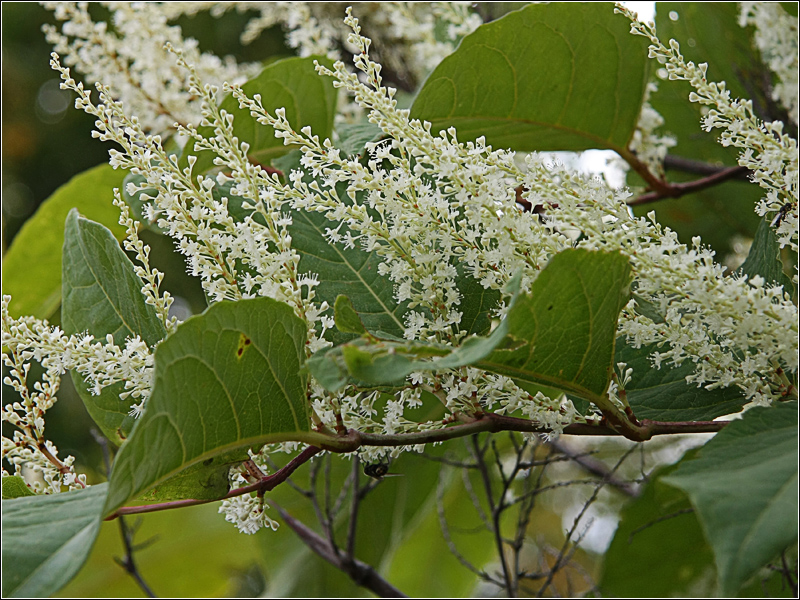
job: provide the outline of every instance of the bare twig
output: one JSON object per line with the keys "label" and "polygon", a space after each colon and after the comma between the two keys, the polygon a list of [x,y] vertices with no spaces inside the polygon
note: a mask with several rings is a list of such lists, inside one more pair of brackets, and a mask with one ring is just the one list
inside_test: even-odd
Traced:
{"label": "bare twig", "polygon": [[[495,504],[494,495],[489,474],[489,469],[484,458],[485,452],[485,448],[480,448],[478,441],[478,436],[472,436],[472,446],[473,456],[476,462],[480,466],[478,470],[480,474],[491,513],[492,532],[493,532],[501,566],[504,585],[506,592],[509,597],[515,597],[516,593],[509,567],[505,554],[504,541],[501,534],[500,525],[500,518],[502,511],[499,505]],[[499,465],[500,470],[502,475],[502,465]]]}
{"label": "bare twig", "polygon": [[348,527],[348,532],[346,546],[347,556],[354,560],[355,552],[356,531],[360,499],[359,488],[359,477],[360,461],[357,454],[353,460],[353,464],[351,473],[353,493],[352,494],[350,516]]}
{"label": "bare twig", "polygon": [[791,570],[786,559],[786,552],[784,551],[781,555],[781,572],[791,592],[791,596],[796,597],[798,596],[798,587],[797,570]]}
{"label": "bare twig", "polygon": [[119,522],[120,530],[125,550],[125,557],[121,559],[115,557],[115,561],[135,580],[137,584],[147,597],[153,598],[157,597],[150,588],[139,572],[134,560],[133,532],[128,527],[124,518],[120,517]]}
{"label": "bare twig", "polygon": [[685,508],[657,518],[633,530],[629,535],[628,540],[628,544],[631,544],[635,535],[659,523],[676,517],[685,514],[694,513],[694,508]]}
{"label": "bare twig", "polygon": [[462,480],[466,491],[471,500],[472,503],[484,527],[488,531],[492,531],[492,527],[488,518],[472,485],[469,475],[469,471],[463,468],[462,473]]}
{"label": "bare twig", "polygon": [[[120,531],[125,551],[125,556],[121,559],[114,557],[115,562],[121,566],[134,580],[147,597],[153,598],[157,597],[146,582],[145,582],[136,565],[134,557],[135,547],[133,543],[134,531],[129,528],[124,518],[120,517],[119,522]],[[101,448],[102,452],[105,469],[108,477],[110,477],[111,469],[110,451],[108,445],[108,440],[97,430],[91,428],[90,433]]]}
{"label": "bare twig", "polygon": [[329,542],[323,538],[304,524],[293,517],[272,500],[271,505],[276,509],[287,526],[291,528],[305,544],[319,556],[349,576],[356,584],[369,590],[381,597],[405,597],[407,596],[384,579],[369,565],[354,558],[349,560],[332,551]]}
{"label": "bare twig", "polygon": [[448,456],[441,457],[435,456],[424,452],[420,455],[425,459],[441,463],[448,466],[456,467],[464,469],[476,469],[477,465],[474,463],[469,463],[449,458]]}
{"label": "bare twig", "polygon": [[450,528],[446,518],[444,503],[444,470],[442,469],[439,474],[439,480],[437,486],[437,493],[436,498],[439,521],[443,537],[451,553],[464,567],[481,579],[502,588],[503,583],[495,579],[485,571],[478,568],[466,559],[458,550],[450,534]]}
{"label": "bare twig", "polygon": [[340,552],[335,539],[334,520],[334,515],[332,511],[331,500],[331,458],[329,453],[325,458],[324,471],[324,520],[321,520],[320,523],[324,529],[331,545],[332,551],[338,555]]}
{"label": "bare twig", "polygon": [[636,487],[612,474],[607,466],[602,462],[584,454],[577,453],[572,450],[565,444],[558,440],[552,440],[548,442],[551,447],[558,452],[566,456],[587,471],[600,477],[610,485],[627,495],[631,497],[638,497],[638,492]]}
{"label": "bare twig", "polygon": [[317,495],[319,473],[321,466],[321,461],[317,461],[311,464],[310,473],[310,489],[311,493],[309,497],[311,501],[318,522],[322,528],[325,534],[324,540],[328,545],[329,551],[334,555],[339,555],[332,526],[321,506]]}
{"label": "bare twig", "polygon": [[581,480],[576,480],[562,481],[551,484],[550,485],[537,487],[515,498],[509,505],[515,505],[527,500],[529,497],[536,496],[545,492],[556,489],[578,485],[597,485],[598,481],[595,479],[585,479]]}
{"label": "bare twig", "polygon": [[[514,560],[514,582],[515,588],[518,592],[520,585],[520,579],[519,574],[521,571],[521,553],[527,533],[528,526],[535,501],[535,497],[531,496],[529,500],[521,503],[517,516],[517,524],[515,536],[511,544]],[[516,452],[516,456],[515,465],[509,481],[514,481],[519,473],[524,470],[522,466],[524,453],[528,446],[527,440],[523,440],[521,445],[517,443],[513,433],[510,436]],[[524,478],[523,488],[527,491],[530,487],[530,471]],[[504,498],[503,504],[506,505]]]}
{"label": "bare twig", "polygon": [[[720,166],[705,162],[674,155],[668,155],[664,158],[664,168],[669,171],[670,170],[700,175],[711,175],[722,172],[730,167]],[[732,179],[744,181],[748,181],[751,174],[746,168]]]}
{"label": "bare twig", "polygon": [[534,467],[549,465],[558,462],[566,462],[582,457],[591,456],[597,453],[597,450],[586,451],[588,452],[575,453],[571,456],[564,455],[560,456],[549,455],[547,458],[540,460],[531,460],[520,464],[520,469],[530,469]]}
{"label": "bare twig", "polygon": [[[584,534],[580,535],[578,540],[574,541],[572,539],[582,518],[597,498],[601,489],[608,483],[605,479],[598,482],[591,496],[584,505],[575,519],[571,528],[568,533],[554,565],[552,566],[544,583],[537,593],[537,597],[541,597],[552,582],[557,572],[568,563]],[[614,474],[637,446],[631,446],[623,455],[611,470],[610,474]],[[571,552],[567,552],[571,543],[573,543],[573,548]]]}

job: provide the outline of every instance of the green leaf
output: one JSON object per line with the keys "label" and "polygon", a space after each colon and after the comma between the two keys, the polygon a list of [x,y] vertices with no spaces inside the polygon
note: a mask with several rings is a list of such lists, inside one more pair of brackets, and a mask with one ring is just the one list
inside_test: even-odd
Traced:
{"label": "green leaf", "polygon": [[125,383],[121,382],[103,388],[98,395],[93,394],[93,386],[79,373],[74,371],[70,373],[75,390],[83,402],[89,415],[108,439],[118,446],[122,444],[129,434],[135,423],[135,418],[129,414],[135,400],[130,398],[121,399],[120,395],[125,392]]}
{"label": "green leaf", "polygon": [[[155,384],[145,412],[115,460],[106,512],[112,511],[127,501],[166,481],[191,466],[239,450],[243,461],[247,457],[246,450],[270,442],[311,439],[306,400],[307,375],[301,374],[307,334],[305,322],[296,317],[289,306],[266,297],[235,302],[222,302],[212,305],[205,313],[187,320],[157,348],[155,358]],[[206,488],[198,483],[190,498],[219,498],[227,490],[217,485]],[[210,464],[212,471],[219,465]]]}
{"label": "green leaf", "polygon": [[137,334],[151,347],[162,340],[166,331],[154,308],[146,303],[141,291],[142,281],[135,273],[133,264],[120,247],[118,242],[106,227],[81,216],[75,208],[68,215],[65,227],[63,282],[62,325],[67,334],[85,332],[98,338],[111,334],[116,344],[123,344],[126,338]]}
{"label": "green leaf", "polygon": [[239,449],[192,465],[176,474],[140,496],[137,500],[150,502],[175,500],[189,498],[217,498],[224,494],[229,489],[229,474],[231,467],[240,463],[248,457]]}
{"label": "green leaf", "polygon": [[[757,52],[751,47],[752,28],[742,28],[737,24],[739,6],[734,3],[659,3],[656,18],[657,31],[662,40],[676,39],[686,60],[708,64],[707,80],[724,81],[733,98],[752,98],[758,114],[765,105],[763,86],[765,71]],[[716,251],[719,259],[733,251],[732,240],[735,236],[752,238],[760,220],[754,211],[755,203],[766,194],[759,186],[743,181],[729,181],[692,194],[634,208],[635,216],[642,216],[651,211],[655,211],[659,222],[675,231],[683,243],[691,243],[691,237],[699,236]],[[670,154],[720,166],[736,166],[740,150],[732,146],[724,147],[717,141],[721,130],[705,132],[701,129],[702,105],[687,101],[692,89],[688,82],[667,80],[658,82],[659,88],[649,101],[666,121],[661,130],[673,134],[678,142]],[[698,179],[703,176],[669,170],[667,176],[668,181],[676,183]],[[679,15],[677,20],[670,19],[671,12]],[[629,184],[639,185],[630,178]]]}
{"label": "green leaf", "polygon": [[575,249],[564,251],[554,257],[531,286],[530,295],[522,298],[512,307],[506,318],[509,338],[526,343],[518,348],[498,349],[480,363],[482,368],[535,384],[550,386],[574,393],[595,403],[604,402],[611,376],[618,315],[629,299],[630,267],[626,258],[620,254],[596,252]]}
{"label": "green leaf", "polygon": [[349,333],[357,335],[363,335],[367,331],[357,312],[355,310],[352,303],[346,296],[341,295],[336,298],[334,309],[334,315],[336,327],[343,333]]}
{"label": "green leaf", "polygon": [[769,408],[759,407],[747,411],[740,420],[733,422],[714,437],[701,451],[697,459],[681,463],[680,467],[662,481],[684,490],[690,498],[714,552],[722,595],[732,595],[760,568],[797,540],[798,474],[797,446],[798,442],[798,403],[792,402]]}
{"label": "green leaf", "polygon": [[532,5],[484,25],[463,39],[457,50],[441,62],[424,84],[411,109],[411,117],[430,121],[436,131],[453,126],[457,128],[460,141],[473,140],[484,135],[488,144],[520,150],[581,150],[595,148],[610,148],[625,156],[638,118],[648,74],[647,49],[643,38],[630,35],[630,23],[606,4],[584,4],[579,11],[570,6],[555,3]]}
{"label": "green leaf", "polygon": [[23,478],[19,476],[2,477],[2,499],[5,500],[28,496],[32,496],[37,495],[28,486]]}
{"label": "green leaf", "polygon": [[643,346],[638,350],[622,342],[617,345],[615,363],[623,362],[633,369],[631,380],[626,386],[627,399],[636,416],[641,419],[648,419],[666,421],[689,421],[710,420],[723,415],[739,412],[746,401],[738,387],[734,386],[709,390],[686,382],[686,376],[693,374],[696,368],[693,362],[687,360],[679,367],[664,364],[660,370],[653,367],[650,358],[651,354],[658,349],[654,346]]}
{"label": "green leaf", "polygon": [[[340,245],[329,243],[324,233],[333,223],[320,213],[293,211],[289,231],[292,238],[292,247],[300,254],[299,273],[318,275],[320,284],[315,288],[315,300],[334,306],[339,295],[347,296],[367,329],[371,331],[381,331],[395,337],[402,337],[404,330],[403,318],[408,302],[398,304],[394,297],[394,286],[388,278],[378,273],[378,265],[383,261],[376,252],[366,252],[358,248],[345,248]],[[220,194],[228,197],[229,210],[234,219],[241,220],[255,212],[243,199],[225,192],[230,189],[230,184],[214,187]],[[300,167],[300,152],[293,152],[279,159],[280,167],[286,174]],[[329,330],[325,336],[336,345],[353,339],[353,334]],[[339,232],[344,236],[348,230],[343,224]],[[263,219],[260,214],[253,214],[255,220]]]}
{"label": "green leaf", "polygon": [[767,220],[761,219],[747,258],[740,268],[740,272],[751,279],[755,276],[762,276],[767,284],[782,285],[785,291],[791,293],[794,288],[790,279],[784,272],[780,252],[780,248],[777,236]]}
{"label": "green leaf", "polygon": [[117,239],[123,239],[125,231],[118,223],[119,211],[112,203],[112,189],[121,185],[126,172],[112,169],[109,165],[100,165],[77,175],[54,192],[25,224],[15,238],[3,259],[3,293],[14,297],[8,309],[12,316],[32,315],[38,318],[50,318],[56,311],[61,301],[62,281],[61,250],[64,239],[64,222],[70,210],[76,208],[89,217],[109,227]]}
{"label": "green leaf", "polygon": [[[295,57],[278,61],[269,65],[258,76],[241,86],[248,98],[260,93],[263,108],[272,114],[279,108],[285,108],[287,120],[297,132],[303,127],[310,126],[314,134],[323,139],[331,136],[336,108],[337,93],[330,78],[317,75],[314,66],[314,60],[331,68],[333,62],[323,57]],[[233,134],[242,142],[247,142],[250,146],[248,155],[251,161],[266,164],[273,158],[283,155],[292,148],[283,144],[283,139],[276,138],[271,127],[259,124],[247,110],[240,109],[238,101],[230,94],[220,103],[220,109],[234,115]],[[191,149],[183,153],[179,161],[182,168],[188,165],[188,156],[195,155],[198,159],[193,168],[194,175],[204,173],[214,167],[213,160],[216,156],[210,151],[195,151],[193,143]],[[206,137],[213,137],[213,127],[200,127],[197,132]]]}
{"label": "green leaf", "polygon": [[500,306],[501,294],[498,290],[485,288],[478,280],[466,273],[461,265],[456,265],[457,273],[456,285],[462,297],[459,309],[463,312],[459,327],[462,331],[466,331],[468,335],[486,335],[490,332],[492,321],[490,312]]}
{"label": "green leaf", "polygon": [[375,141],[383,135],[383,131],[377,125],[370,123],[357,123],[355,124],[341,124],[336,127],[336,132],[338,135],[338,143],[335,145],[342,150],[346,156],[357,155],[361,155],[367,143]]}
{"label": "green leaf", "polygon": [[[397,304],[394,295],[394,287],[391,281],[378,273],[378,266],[383,260],[374,252],[365,252],[357,248],[348,249],[327,242],[323,232],[333,224],[323,214],[294,211],[292,215],[293,222],[289,229],[292,239],[292,246],[302,256],[298,268],[301,273],[316,273],[319,277],[320,283],[315,289],[316,298],[320,301],[326,301],[333,306],[339,294],[347,296],[367,330],[385,332],[393,336],[402,337],[405,328],[402,317],[408,303]],[[332,332],[331,339],[335,344],[352,339],[352,335],[343,335]],[[344,225],[340,233],[344,234],[346,230]]]}
{"label": "green leaf", "polygon": [[58,494],[3,500],[2,521],[3,536],[2,553],[4,568],[2,583],[3,597],[41,597],[53,595],[76,574],[85,561],[95,540],[101,524],[101,510],[109,488],[105,483],[87,489]]}
{"label": "green leaf", "polygon": [[[361,339],[316,355],[308,361],[309,369],[322,385],[334,391],[351,377],[357,385],[393,385],[414,371],[454,368],[469,365],[508,376],[520,381],[556,388],[589,400],[602,407],[606,407],[605,393],[609,384],[614,354],[615,335],[618,314],[629,298],[630,269],[627,259],[619,254],[572,249],[555,255],[531,286],[530,295],[517,297],[503,320],[488,338],[470,337],[458,349],[416,342],[397,342],[385,340],[375,343]],[[436,360],[420,360],[431,357],[440,357]]]}
{"label": "green leaf", "polygon": [[641,495],[623,509],[617,530],[605,556],[599,586],[604,597],[711,597],[716,595],[716,575],[711,548],[706,541],[702,529],[687,497],[683,492],[662,482],[660,477],[675,471],[674,465],[661,470],[643,489]]}
{"label": "green leaf", "polygon": [[[102,341],[110,333],[117,345],[124,346],[126,338],[137,335],[152,347],[166,335],[166,331],[154,308],[146,303],[141,291],[143,283],[134,271],[134,267],[109,230],[103,226],[80,216],[74,208],[66,219],[63,258],[62,327],[67,335],[85,332]],[[122,443],[133,423],[128,414],[133,399],[120,400],[119,394],[125,390],[123,382],[104,388],[99,395],[93,395],[84,377],[75,371],[72,380],[89,413],[107,437],[116,443]]]}

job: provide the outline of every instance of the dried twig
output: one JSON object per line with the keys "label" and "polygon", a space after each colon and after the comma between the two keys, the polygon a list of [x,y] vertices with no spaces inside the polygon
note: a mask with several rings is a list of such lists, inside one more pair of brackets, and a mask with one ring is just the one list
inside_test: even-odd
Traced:
{"label": "dried twig", "polygon": [[[134,580],[147,597],[153,598],[157,597],[143,578],[137,567],[134,557],[134,553],[137,547],[133,543],[134,536],[136,528],[129,528],[124,518],[120,516],[119,521],[119,526],[125,552],[124,558],[114,557],[115,562],[121,566]],[[101,448],[106,472],[110,478],[111,468],[110,452],[108,445],[108,440],[97,430],[91,428],[90,433]]]}
{"label": "dried twig", "polygon": [[292,529],[305,544],[318,555],[349,576],[356,584],[369,590],[381,597],[408,597],[384,579],[369,565],[354,558],[348,559],[332,551],[329,541],[319,535],[304,524],[293,517],[273,501],[272,504],[288,527]]}

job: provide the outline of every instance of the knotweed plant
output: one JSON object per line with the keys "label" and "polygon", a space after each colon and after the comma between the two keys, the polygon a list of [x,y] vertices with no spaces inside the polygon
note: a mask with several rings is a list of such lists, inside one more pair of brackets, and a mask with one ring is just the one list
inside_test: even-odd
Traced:
{"label": "knotweed plant", "polygon": [[[113,145],[109,165],[129,173],[125,186],[113,194],[131,263],[104,228],[73,212],[67,220],[61,328],[32,316],[12,317],[13,298],[4,295],[2,306],[5,380],[20,396],[2,410],[14,433],[3,441],[3,458],[37,495],[84,489],[88,481],[44,436],[44,414],[56,400],[60,377],[69,370],[83,383],[87,407],[114,398],[116,417],[100,426],[120,446],[107,492],[98,499],[97,518],[161,508],[122,506],[139,497],[188,504],[224,498],[220,511],[245,534],[279,525],[267,512],[265,494],[318,452],[353,453],[373,465],[454,437],[512,429],[552,440],[563,434],[621,435],[638,442],[663,433],[717,432],[725,423],[711,419],[756,405],[760,410],[797,399],[798,314],[788,276],[760,266],[797,250],[798,145],[780,121],[764,122],[746,99],[732,99],[725,83],[706,80],[707,66],[684,60],[677,42],[661,43],[653,24],[644,24],[625,8],[607,18],[649,42],[649,54],[665,67],[669,78],[687,80],[694,90],[687,100],[706,106],[703,130],[723,129],[719,143],[741,149],[738,163],[767,194],[753,209],[764,221],[758,232],[773,245],[756,245],[740,271],[728,272],[699,236],[685,243],[653,213],[634,215],[631,190],[612,188],[599,177],[575,172],[525,143],[516,148],[493,147],[489,118],[465,132],[435,111],[426,119],[423,100],[441,71],[477,55],[470,42],[496,33],[464,4],[367,3],[354,9],[314,3],[230,3],[113,5],[113,23],[95,23],[86,5],[51,4],[62,29],[45,28],[62,88],[76,94],[76,107],[95,118],[94,136]],[[317,130],[306,123],[300,106],[279,106],[258,67],[202,53],[169,20],[203,9],[219,16],[233,8],[258,11],[242,34],[245,42],[280,22],[307,69],[298,75],[355,105],[363,138],[353,152],[347,128]],[[654,192],[667,197],[680,193],[665,180],[665,157],[676,139],[656,131],[665,122],[648,100],[658,88],[646,79],[643,59],[640,95],[621,154]],[[161,288],[163,274],[150,265],[150,250],[138,235],[144,225],[170,237],[191,275],[199,278],[210,308],[183,323],[169,314],[173,297]],[[784,54],[797,51],[796,21],[764,18],[762,6],[744,6],[741,23],[757,25],[756,44],[780,80],[773,93],[797,123],[797,90]],[[71,244],[99,253],[112,271],[98,274],[90,259],[85,266],[113,314],[86,313],[82,265],[67,262]],[[557,7],[530,7],[502,19],[506,27],[528,18],[560,22]],[[435,68],[411,110],[399,107],[397,85],[420,81]],[[652,388],[669,396],[679,417],[650,405]],[[203,489],[174,484],[176,475],[194,468]],[[271,475],[273,454],[295,454],[287,466]],[[379,63],[359,15],[378,38]],[[73,69],[95,83],[96,94],[73,76]],[[764,34],[772,23],[783,31],[778,42]],[[44,369],[40,381],[30,381],[34,362]],[[520,60],[498,41],[508,61]]]}

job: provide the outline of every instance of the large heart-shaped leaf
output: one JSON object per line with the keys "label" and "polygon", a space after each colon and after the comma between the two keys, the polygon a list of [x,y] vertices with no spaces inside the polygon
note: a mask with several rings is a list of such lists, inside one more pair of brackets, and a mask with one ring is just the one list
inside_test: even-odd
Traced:
{"label": "large heart-shaped leaf", "polygon": [[663,478],[664,482],[684,490],[694,506],[713,549],[722,595],[735,595],[742,584],[758,570],[797,540],[798,474],[798,409],[796,401],[768,408],[760,407],[747,411],[741,419],[730,424],[713,438],[701,451],[698,458],[683,462],[673,474]]}
{"label": "large heart-shaped leaf", "polygon": [[518,150],[581,150],[595,148],[610,148],[625,156],[638,118],[648,74],[646,43],[630,33],[629,21],[614,12],[611,4],[582,4],[579,12],[564,3],[532,5],[483,26],[463,39],[457,50],[441,62],[422,87],[411,109],[411,117],[431,121],[435,130],[455,126],[462,141],[482,136],[495,147],[507,147]]}
{"label": "large heart-shaped leaf", "polygon": [[108,165],[100,165],[77,175],[54,192],[25,224],[16,236],[3,258],[3,293],[14,297],[8,309],[12,316],[32,315],[38,318],[50,318],[56,311],[61,301],[62,283],[62,248],[64,240],[64,222],[70,210],[76,208],[84,215],[107,226],[117,239],[123,239],[125,231],[118,223],[119,211],[112,203],[112,188],[120,187],[127,172],[113,169]]}
{"label": "large heart-shaped leaf", "polygon": [[[141,291],[143,283],[135,273],[133,265],[109,230],[101,225],[82,217],[73,209],[66,220],[63,254],[62,326],[66,334],[88,333],[101,340],[111,333],[116,344],[123,346],[127,337],[138,335],[152,347],[166,335],[166,331],[154,308],[146,303]],[[84,377],[75,371],[72,375],[75,386],[89,413],[107,437],[116,443],[121,443],[134,422],[128,414],[133,399],[120,400],[119,394],[124,391],[124,383],[118,383],[103,389],[99,395],[93,395]]]}
{"label": "large heart-shaped leaf", "polygon": [[[156,351],[155,383],[145,411],[115,460],[106,510],[110,511],[198,463],[218,470],[213,458],[240,450],[242,459],[247,458],[246,449],[270,442],[310,438],[306,399],[307,375],[301,374],[308,328],[289,306],[268,298],[257,298],[235,302],[220,302],[210,307],[204,314],[188,319]],[[197,486],[192,497],[214,498],[225,494],[225,483],[212,478],[208,487]],[[198,480],[206,479],[198,472]]]}
{"label": "large heart-shaped leaf", "polygon": [[59,494],[25,497],[2,501],[2,521],[3,539],[2,550],[3,564],[2,591],[4,597],[45,597],[54,594],[74,576],[84,563],[95,540],[101,524],[101,512],[108,488],[106,483],[86,489]]}

